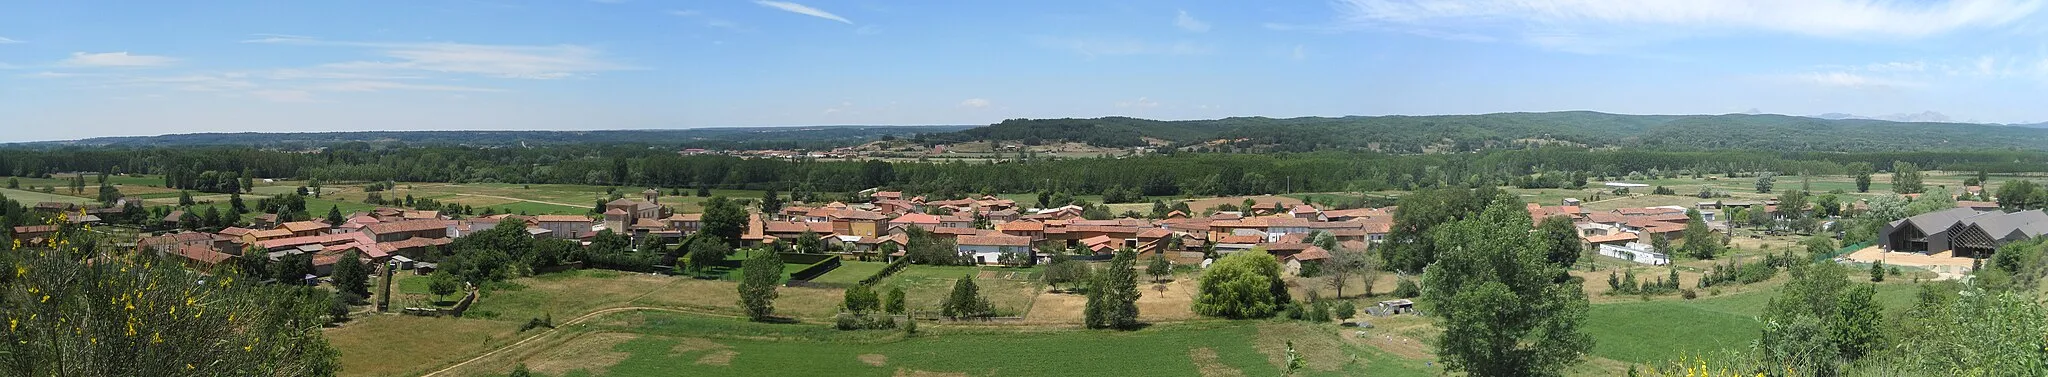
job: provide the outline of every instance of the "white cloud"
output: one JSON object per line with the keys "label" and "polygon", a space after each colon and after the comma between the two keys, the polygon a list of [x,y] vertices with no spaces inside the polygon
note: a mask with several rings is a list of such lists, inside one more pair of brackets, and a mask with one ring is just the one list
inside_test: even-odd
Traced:
{"label": "white cloud", "polygon": [[1920,87],[1922,84],[1915,82],[1889,78],[1871,76],[1854,73],[1838,71],[1834,72],[1819,72],[1796,75],[1794,79],[1806,83],[1829,87],[1856,89],[1894,89]]}
{"label": "white cloud", "polygon": [[56,79],[77,77],[86,76],[83,74],[62,72],[42,71],[21,76],[23,77],[45,79]]}
{"label": "white cloud", "polygon": [[404,71],[419,71],[468,74],[492,77],[532,79],[558,79],[609,71],[633,69],[627,66],[605,60],[601,51],[594,48],[575,45],[488,45],[438,42],[420,43],[336,42],[308,39],[285,38],[273,40],[259,40],[254,42],[265,43],[364,48],[396,60],[342,62],[323,65],[320,70],[358,73]]}
{"label": "white cloud", "polygon": [[310,86],[307,89],[323,91],[362,92],[371,92],[389,90],[441,91],[460,92],[499,92],[504,91],[499,89],[470,87],[446,85],[414,84],[385,81],[370,81],[360,80],[324,83]]}
{"label": "white cloud", "polygon": [[991,105],[991,101],[983,98],[973,98],[962,101],[959,105],[960,107],[977,108],[984,108]]}
{"label": "white cloud", "polygon": [[259,90],[248,93],[257,98],[272,102],[301,103],[316,102],[313,97],[311,92],[300,90]]}
{"label": "white cloud", "polygon": [[1963,29],[2000,27],[2017,22],[2039,11],[2047,0],[1961,0],[1928,4],[1881,0],[1395,0],[1338,0],[1334,4],[1343,27],[1372,28],[1469,37],[1520,39],[1545,47],[1572,46],[1575,39],[1641,41],[1699,34],[1756,31],[1835,38],[1867,39],[1924,37]]}
{"label": "white cloud", "polygon": [[16,40],[4,37],[0,37],[0,44],[10,44],[25,43],[22,41]]}
{"label": "white cloud", "polygon": [[1158,42],[1135,38],[1107,37],[1080,37],[1074,38],[1052,37],[1040,37],[1032,39],[1034,43],[1042,47],[1073,50],[1089,57],[1131,55],[1199,55],[1211,53],[1214,49],[1208,45],[1186,40],[1169,43]]}
{"label": "white cloud", "polygon": [[1140,97],[1132,101],[1122,101],[1115,103],[1116,107],[1123,108],[1156,108],[1160,103],[1145,97]]}
{"label": "white cloud", "polygon": [[1212,29],[1210,25],[1192,16],[1186,10],[1180,10],[1175,21],[1175,26],[1183,30],[1193,32],[1206,32]]}
{"label": "white cloud", "polygon": [[741,31],[748,30],[737,23],[723,19],[710,16],[701,11],[695,10],[671,10],[664,12],[670,15],[700,20],[703,22],[706,27],[720,28]]}
{"label": "white cloud", "polygon": [[134,55],[127,52],[118,52],[96,53],[74,52],[71,57],[60,62],[61,65],[79,67],[144,67],[170,65],[179,59],[162,56],[142,55]]}
{"label": "white cloud", "polygon": [[197,74],[173,76],[128,78],[117,80],[115,84],[126,85],[167,87],[175,90],[206,92],[247,90],[258,87],[256,83],[246,79],[247,75],[235,73],[225,74]]}
{"label": "white cloud", "polygon": [[789,12],[842,22],[848,24],[853,24],[853,22],[843,17],[815,8],[800,4],[789,2],[765,0],[756,0],[755,3],[761,5]]}

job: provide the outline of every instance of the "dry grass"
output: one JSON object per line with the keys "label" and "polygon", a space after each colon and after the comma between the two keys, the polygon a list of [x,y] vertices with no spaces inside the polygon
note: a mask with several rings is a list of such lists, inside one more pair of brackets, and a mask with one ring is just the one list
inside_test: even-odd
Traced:
{"label": "dry grass", "polygon": [[1410,315],[1399,315],[1385,318],[1374,317],[1368,319],[1376,328],[1365,330],[1368,335],[1363,337],[1351,336],[1349,332],[1360,330],[1347,327],[1339,337],[1349,342],[1366,345],[1405,359],[1424,360],[1435,359],[1430,346],[1420,339],[1408,334],[1430,334],[1436,331],[1429,319]]}
{"label": "dry grass", "polygon": [[[633,301],[634,305],[691,309],[737,314],[742,314],[738,306],[737,283],[728,281],[659,277],[667,280],[667,285]],[[833,289],[781,287],[776,290],[779,296],[775,301],[776,314],[806,320],[825,320],[837,313],[837,305],[843,301],[843,290]],[[652,287],[643,285],[644,290]]]}
{"label": "dry grass", "polygon": [[887,363],[888,359],[887,355],[875,354],[863,354],[857,356],[857,359],[866,364],[871,366],[882,367]]}
{"label": "dry grass", "polygon": [[722,366],[730,366],[731,360],[738,355],[738,352],[728,349],[723,349],[705,355],[696,360],[695,364],[699,365]]}
{"label": "dry grass", "polygon": [[1202,377],[1239,377],[1244,376],[1243,372],[1222,363],[1214,349],[1206,348],[1194,348],[1189,351],[1189,357]]}
{"label": "dry grass", "polygon": [[899,368],[894,375],[896,377],[965,377],[969,374],[962,372],[947,373],[915,370],[904,368]]}
{"label": "dry grass", "polygon": [[[1140,280],[1139,319],[1145,322],[1169,322],[1190,320],[1199,317],[1192,312],[1191,305],[1197,285],[1192,278],[1183,278],[1161,284],[1154,284],[1148,278]],[[1025,323],[1038,324],[1080,325],[1084,320],[1085,294],[1045,292],[1036,296],[1030,310],[1025,316]],[[1162,285],[1166,287],[1165,292],[1156,289]]]}
{"label": "dry grass", "polygon": [[326,339],[341,353],[342,376],[402,376],[417,375],[518,340],[518,324],[509,322],[450,318],[438,318],[392,315],[374,315],[360,317],[346,326],[325,330]]}
{"label": "dry grass", "polygon": [[1286,351],[1289,341],[1293,342],[1293,347],[1306,362],[1306,369],[1326,372],[1340,370],[1350,359],[1344,350],[1343,340],[1337,336],[1332,336],[1326,332],[1337,331],[1335,327],[1320,326],[1296,322],[1259,324],[1254,346],[1277,368],[1284,370],[1286,366]]}
{"label": "dry grass", "polygon": [[577,336],[555,347],[549,347],[535,355],[519,360],[535,372],[551,375],[560,375],[577,370],[584,370],[593,375],[604,375],[610,367],[630,357],[629,353],[614,350],[617,345],[639,338],[639,335],[619,333],[593,333]]}

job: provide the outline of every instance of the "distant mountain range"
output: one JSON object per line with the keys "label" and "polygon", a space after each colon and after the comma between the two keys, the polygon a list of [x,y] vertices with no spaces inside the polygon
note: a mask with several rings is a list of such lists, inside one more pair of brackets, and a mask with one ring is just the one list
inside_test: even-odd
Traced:
{"label": "distant mountain range", "polygon": [[1950,116],[1934,111],[1926,111],[1919,113],[1903,113],[1872,117],[1843,113],[1828,113],[1812,116],[1816,118],[1834,120],[1854,119],[1869,120],[1881,120],[1899,122],[1926,122],[1949,123],[1954,121]]}

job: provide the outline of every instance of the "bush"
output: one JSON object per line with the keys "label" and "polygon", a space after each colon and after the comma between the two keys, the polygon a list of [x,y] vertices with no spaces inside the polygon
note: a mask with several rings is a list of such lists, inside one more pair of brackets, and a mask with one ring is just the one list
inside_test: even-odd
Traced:
{"label": "bush", "polygon": [[1341,302],[1334,307],[1332,311],[1333,316],[1337,319],[1347,321],[1352,318],[1354,318],[1357,313],[1357,309],[1353,302],[1347,300]]}
{"label": "bush", "polygon": [[897,325],[889,315],[875,315],[848,313],[842,313],[834,316],[835,324],[835,328],[842,330],[879,330],[894,329]]}
{"label": "bush", "polygon": [[1396,290],[1392,294],[1399,298],[1414,298],[1419,296],[1420,292],[1419,288],[1412,280],[1404,279],[1398,283]]}
{"label": "bush", "polygon": [[1304,315],[1304,320],[1312,322],[1322,323],[1326,323],[1331,321],[1330,305],[1326,302],[1316,302],[1309,305],[1308,309]]}
{"label": "bush", "polygon": [[1692,289],[1683,289],[1680,291],[1682,297],[1687,300],[1697,299],[1697,293]]}
{"label": "bush", "polygon": [[1306,312],[1302,306],[1297,302],[1291,302],[1286,304],[1283,313],[1286,318],[1292,320],[1303,320],[1306,316]]}

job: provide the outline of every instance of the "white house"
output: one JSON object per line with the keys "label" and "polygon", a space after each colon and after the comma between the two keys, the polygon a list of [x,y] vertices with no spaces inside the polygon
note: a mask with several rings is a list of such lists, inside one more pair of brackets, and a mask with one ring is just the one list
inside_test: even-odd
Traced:
{"label": "white house", "polygon": [[1000,262],[1003,254],[1008,253],[1015,253],[1023,257],[1032,258],[1031,237],[1003,235],[969,235],[956,238],[956,247],[960,255],[973,259],[979,264],[995,264]]}
{"label": "white house", "polygon": [[1656,251],[1649,245],[1631,242],[1622,247],[1610,244],[1599,244],[1599,253],[1605,256],[1632,261],[1638,263],[1662,266],[1670,263],[1668,256],[1663,253]]}

